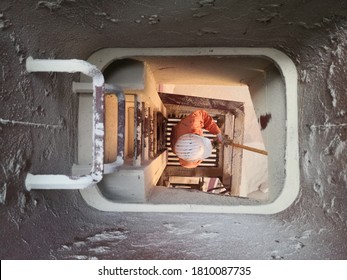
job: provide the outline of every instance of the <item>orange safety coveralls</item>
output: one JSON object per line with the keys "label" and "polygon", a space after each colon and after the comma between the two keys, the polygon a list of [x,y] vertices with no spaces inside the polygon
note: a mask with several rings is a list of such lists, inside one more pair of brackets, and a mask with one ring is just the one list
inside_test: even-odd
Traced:
{"label": "orange safety coveralls", "polygon": [[[175,153],[175,145],[179,137],[185,134],[193,133],[202,136],[203,132],[202,128],[206,129],[211,133],[216,135],[222,131],[220,129],[209,114],[204,110],[197,110],[181,120],[178,124],[173,127],[170,138],[172,151]],[[181,166],[188,168],[193,168],[199,165],[203,160],[192,162],[181,159],[179,159]]]}

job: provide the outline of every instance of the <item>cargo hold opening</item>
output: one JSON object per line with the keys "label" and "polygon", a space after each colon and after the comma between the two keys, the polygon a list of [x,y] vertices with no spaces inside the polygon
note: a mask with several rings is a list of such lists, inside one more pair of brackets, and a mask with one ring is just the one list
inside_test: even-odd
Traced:
{"label": "cargo hold opening", "polygon": [[[87,202],[93,200],[94,207],[101,210],[114,211],[121,205],[122,211],[139,211],[190,212],[190,210],[198,212],[244,212],[248,213],[277,212],[271,208],[282,199],[286,202],[277,208],[288,207],[290,198],[283,198],[282,194],[287,192],[286,157],[287,130],[286,125],[287,114],[287,77],[280,64],[264,55],[235,54],[224,55],[225,51],[218,55],[218,48],[212,56],[210,50],[203,55],[192,50],[184,50],[182,56],[166,48],[162,55],[156,56],[152,51],[130,51],[131,55],[117,55],[99,60],[102,69],[109,71],[113,64],[135,61],[142,62],[146,73],[143,77],[138,77],[144,81],[153,83],[150,87],[159,95],[167,95],[219,100],[243,103],[244,121],[242,144],[269,151],[268,157],[243,150],[240,165],[240,189],[236,195],[226,188],[222,177],[211,174],[197,173],[192,176],[188,174],[164,174],[169,165],[175,166],[174,161],[170,163],[168,151],[165,151],[165,168],[159,169],[144,168],[144,178],[140,178],[146,184],[146,172],[148,177],[153,171],[157,179],[151,182],[152,186],[144,189],[143,201],[132,201],[122,198],[121,191],[114,191],[112,178],[103,186],[98,186],[99,190],[80,191]],[[161,96],[165,109],[164,116],[167,120],[174,119],[173,112],[180,114],[189,106],[183,106],[183,111],[176,110],[183,104],[166,104]],[[109,76],[105,75],[107,83],[120,83]],[[211,112],[218,117],[218,108],[204,108]],[[206,163],[207,168],[216,166],[213,158]],[[90,198],[101,191],[102,196],[97,199]],[[119,181],[122,185],[127,181],[125,177]],[[296,196],[297,189],[294,187],[292,197]],[[133,139],[128,138],[125,143],[133,143]],[[152,161],[163,161],[158,159],[153,156]],[[113,49],[109,49],[106,53],[109,56]],[[151,161],[150,151],[146,159]],[[95,60],[97,56],[93,55],[91,61]],[[129,89],[128,94],[135,93]],[[129,168],[126,172],[132,173]],[[263,210],[270,206],[268,210]]]}

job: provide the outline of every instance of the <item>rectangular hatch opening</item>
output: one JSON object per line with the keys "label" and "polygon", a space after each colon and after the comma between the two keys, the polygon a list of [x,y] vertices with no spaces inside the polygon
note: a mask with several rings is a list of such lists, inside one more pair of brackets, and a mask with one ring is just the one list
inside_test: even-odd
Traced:
{"label": "rectangular hatch opening", "polygon": [[[80,191],[87,203],[100,210],[107,211],[201,212],[240,213],[276,213],[288,207],[295,199],[299,189],[299,174],[297,158],[297,107],[296,90],[297,76],[295,66],[287,56],[273,49],[222,48],[174,49],[110,49],[97,51],[87,60],[105,70],[117,61],[128,59],[141,62],[144,70],[142,75],[137,72],[140,87],[134,88],[129,83],[129,75],[125,75],[128,80],[122,85],[121,74],[106,81],[108,83],[114,83],[126,89],[124,94],[139,97],[145,112],[151,111],[153,116],[159,112],[167,122],[165,136],[167,140],[170,127],[179,120],[178,115],[184,115],[201,106],[195,100],[216,100],[224,105],[229,102],[242,105],[242,118],[233,112],[227,116],[233,125],[228,128],[233,137],[241,137],[244,145],[268,151],[269,156],[259,155],[247,151],[231,154],[229,159],[220,149],[216,149],[211,157],[198,169],[193,172],[178,170],[172,172],[175,168],[180,169],[175,158],[166,144],[158,155],[151,156],[150,142],[142,143],[141,158],[137,165],[124,166],[121,174],[109,174],[97,187]],[[232,169],[231,183],[227,184],[226,174],[209,172],[220,168],[220,159],[230,161],[230,165],[235,164]],[[211,106],[212,102],[205,109],[217,119],[222,117],[225,124],[226,112],[217,107]],[[86,112],[84,105],[80,103],[80,116]],[[154,117],[148,120],[157,128],[158,124]],[[243,124],[235,130],[235,121]],[[86,82],[85,77],[81,76],[81,82]],[[127,73],[130,69],[122,69]],[[79,154],[85,152],[79,149]],[[78,128],[83,132],[83,127]]]}

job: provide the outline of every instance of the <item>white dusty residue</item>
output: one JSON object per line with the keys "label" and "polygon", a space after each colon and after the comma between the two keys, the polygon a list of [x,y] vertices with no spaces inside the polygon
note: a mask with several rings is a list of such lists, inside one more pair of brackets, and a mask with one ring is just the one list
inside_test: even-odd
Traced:
{"label": "white dusty residue", "polygon": [[[17,55],[19,59],[19,63],[22,64],[25,58],[25,55],[26,51],[24,45],[21,41],[21,39],[15,34],[17,33],[12,32],[9,37],[10,37],[10,41],[11,41],[14,47],[15,52]],[[27,82],[25,79],[24,81],[20,81],[19,84],[22,82]]]}
{"label": "white dusty residue", "polygon": [[109,22],[116,24],[120,22],[120,20],[112,16],[108,13],[101,11],[99,12],[98,12],[93,13],[97,16],[99,16],[107,20],[107,21],[111,21]]}
{"label": "white dusty residue", "polygon": [[9,179],[12,176],[18,176],[21,172],[25,165],[25,157],[24,152],[25,154],[24,146],[23,149],[19,149],[15,152],[11,158],[7,158],[5,162],[2,167],[4,172],[5,178]]}
{"label": "white dusty residue", "polygon": [[183,228],[178,227],[173,224],[169,223],[170,224],[164,224],[165,229],[166,228],[168,232],[173,234],[178,235],[192,234],[195,230],[195,229],[187,227],[183,227]]}
{"label": "white dusty residue", "polygon": [[160,21],[160,16],[157,14],[153,14],[149,15],[141,15],[140,18],[135,19],[134,22],[138,24],[140,24],[144,22],[150,25],[154,25],[159,23]]}
{"label": "white dusty residue", "polygon": [[344,172],[344,170],[334,170],[334,173],[332,173],[325,175],[325,171],[321,167],[315,168],[314,166],[317,162],[317,161],[329,164],[342,160],[346,152],[347,144],[347,140],[345,140],[340,132],[345,126],[337,126],[330,124],[326,124],[319,126],[311,126],[311,131],[309,141],[311,148],[314,149],[316,144],[317,137],[321,139],[326,139],[325,143],[327,143],[325,146],[321,147],[321,151],[312,155],[305,151],[303,159],[304,159],[303,169],[307,175],[312,176],[313,173],[315,178],[314,191],[322,197],[324,187],[322,186],[322,182],[333,183],[334,181],[333,177],[337,175],[340,179],[339,173]]}
{"label": "white dusty residue", "polygon": [[[301,158],[303,179],[301,183],[302,195],[297,205],[301,208],[298,212],[304,217],[303,221],[311,219],[316,222],[310,223],[321,240],[333,232],[345,231],[347,218],[345,209],[345,203],[347,186],[346,165],[347,137],[346,101],[345,76],[347,37],[346,29],[338,28],[326,39],[326,45],[321,46],[316,53],[316,57],[307,57],[308,61],[305,68],[314,70],[309,72],[309,79],[304,71],[301,75],[301,81],[305,83],[305,102],[313,105],[302,108],[302,119],[308,124],[307,128],[302,126],[303,136],[300,143],[303,153]],[[308,96],[306,93],[311,91],[317,93],[312,101],[307,101]],[[292,244],[298,248],[301,244]],[[312,240],[312,235],[309,235],[308,240]],[[300,240],[292,239],[304,243],[302,238]]]}
{"label": "white dusty residue", "polygon": [[334,63],[331,63],[329,70],[328,89],[329,89],[330,94],[332,98],[332,103],[333,107],[336,107],[337,103],[337,94],[336,90],[332,84],[329,81],[331,81],[331,77],[335,74],[335,70],[334,72],[335,67]]}
{"label": "white dusty residue", "polygon": [[9,125],[19,125],[35,127],[40,128],[40,127],[50,129],[61,129],[63,128],[63,124],[51,124],[37,123],[25,121],[10,120],[6,119],[0,118],[0,124]]}
{"label": "white dusty residue", "polygon": [[37,10],[38,9],[41,8],[45,8],[51,11],[52,12],[61,8],[64,3],[74,3],[77,1],[73,0],[57,0],[53,1],[54,0],[50,1],[38,1],[36,5]]}
{"label": "white dusty residue", "polygon": [[6,19],[3,13],[4,12],[0,12],[0,30],[4,30],[10,27],[12,24],[10,20]]}
{"label": "white dusty residue", "polygon": [[[30,153],[31,146],[30,135],[28,131],[17,130],[18,134],[15,135],[16,130],[9,128],[12,124],[10,124],[0,116],[0,146],[2,148],[0,159],[0,204],[5,204],[10,191],[9,190],[14,187],[14,183],[21,177],[27,166],[27,159]],[[15,116],[17,110],[22,107],[14,106],[8,106],[6,101],[7,97],[5,96],[3,100],[0,100],[4,102],[1,106],[1,113],[4,114],[7,110]],[[11,76],[7,73],[2,72],[2,76],[3,84],[6,84],[6,80]],[[7,72],[7,66],[2,70]],[[17,94],[15,90],[12,94]]]}
{"label": "white dusty residue", "polygon": [[299,78],[301,82],[306,83],[310,83],[311,81],[310,74],[309,76],[309,71],[307,70],[301,70],[299,73]]}
{"label": "white dusty residue", "polygon": [[337,159],[340,159],[341,156],[345,155],[346,149],[346,144],[347,142],[345,141],[340,141],[337,145],[336,149],[335,147],[335,152],[334,154]]}
{"label": "white dusty residue", "polygon": [[0,204],[5,204],[6,199],[7,187],[7,182],[4,182],[0,187]]}
{"label": "white dusty residue", "polygon": [[[339,200],[341,199],[339,192],[343,191],[343,186],[347,185],[347,179],[345,169],[344,159],[347,149],[347,141],[344,132],[346,126],[344,124],[336,125],[329,123],[325,123],[324,125],[318,126],[311,126],[311,131],[309,139],[310,147],[313,151],[319,151],[314,154],[307,152],[304,155],[303,169],[306,175],[313,179],[312,188],[316,196],[315,199],[326,217],[338,227],[343,226],[345,222],[344,211]],[[323,138],[325,145],[319,146],[318,145]],[[336,164],[341,165],[341,168],[336,168]],[[324,163],[326,166],[322,166],[317,163]],[[318,138],[320,141],[316,142]]]}
{"label": "white dusty residue", "polygon": [[61,246],[61,247],[57,252],[59,258],[66,259],[98,259],[103,257],[103,255],[110,253],[117,245],[119,243],[126,239],[128,232],[122,229],[113,229],[111,230],[106,230],[100,233],[95,234],[84,238],[80,238],[76,241],[70,244],[66,244]]}
{"label": "white dusty residue", "polygon": [[346,143],[345,141],[341,141],[340,136],[337,134],[336,134],[329,144],[321,153],[320,157],[321,161],[324,161],[327,156],[333,157],[337,159],[339,158],[344,149],[346,145]]}
{"label": "white dusty residue", "polygon": [[[344,69],[347,62],[345,54],[345,51],[347,47],[347,33],[341,28],[339,31],[339,39],[336,39],[336,34],[331,34],[331,41],[332,45],[331,54],[332,60],[328,72],[327,83],[327,87],[332,99],[332,105],[334,109],[337,107],[344,107],[343,100],[343,94],[344,88],[343,77],[345,77],[345,72],[341,69]],[[342,106],[337,106],[340,101]]]}
{"label": "white dusty residue", "polygon": [[314,182],[313,188],[316,193],[317,193],[320,198],[323,198],[324,194],[324,188],[320,182],[316,182],[315,184]]}

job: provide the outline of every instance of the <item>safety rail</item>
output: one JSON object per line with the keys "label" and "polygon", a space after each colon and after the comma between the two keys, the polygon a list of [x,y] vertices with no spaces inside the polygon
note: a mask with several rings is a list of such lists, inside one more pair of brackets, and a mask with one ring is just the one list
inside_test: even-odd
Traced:
{"label": "safety rail", "polygon": [[[110,86],[105,87],[104,78],[102,72],[95,66],[83,60],[71,59],[64,60],[46,59],[35,59],[28,57],[26,61],[26,68],[29,73],[34,72],[63,72],[74,73],[79,72],[85,74],[93,79],[93,134],[92,138],[93,146],[93,160],[91,169],[88,174],[76,176],[58,175],[34,175],[28,172],[25,182],[26,189],[29,191],[32,189],[83,189],[94,185],[102,180],[105,166],[106,166],[107,172],[111,172],[115,170],[123,163],[124,145],[124,137],[120,137],[121,133],[119,135],[119,139],[118,146],[123,147],[118,149],[119,153],[116,162],[106,165],[104,163],[104,97],[105,91],[114,90],[118,95],[124,109],[125,103],[124,96],[119,88]],[[123,136],[125,119],[121,117],[120,124],[120,128],[123,129]]]}

